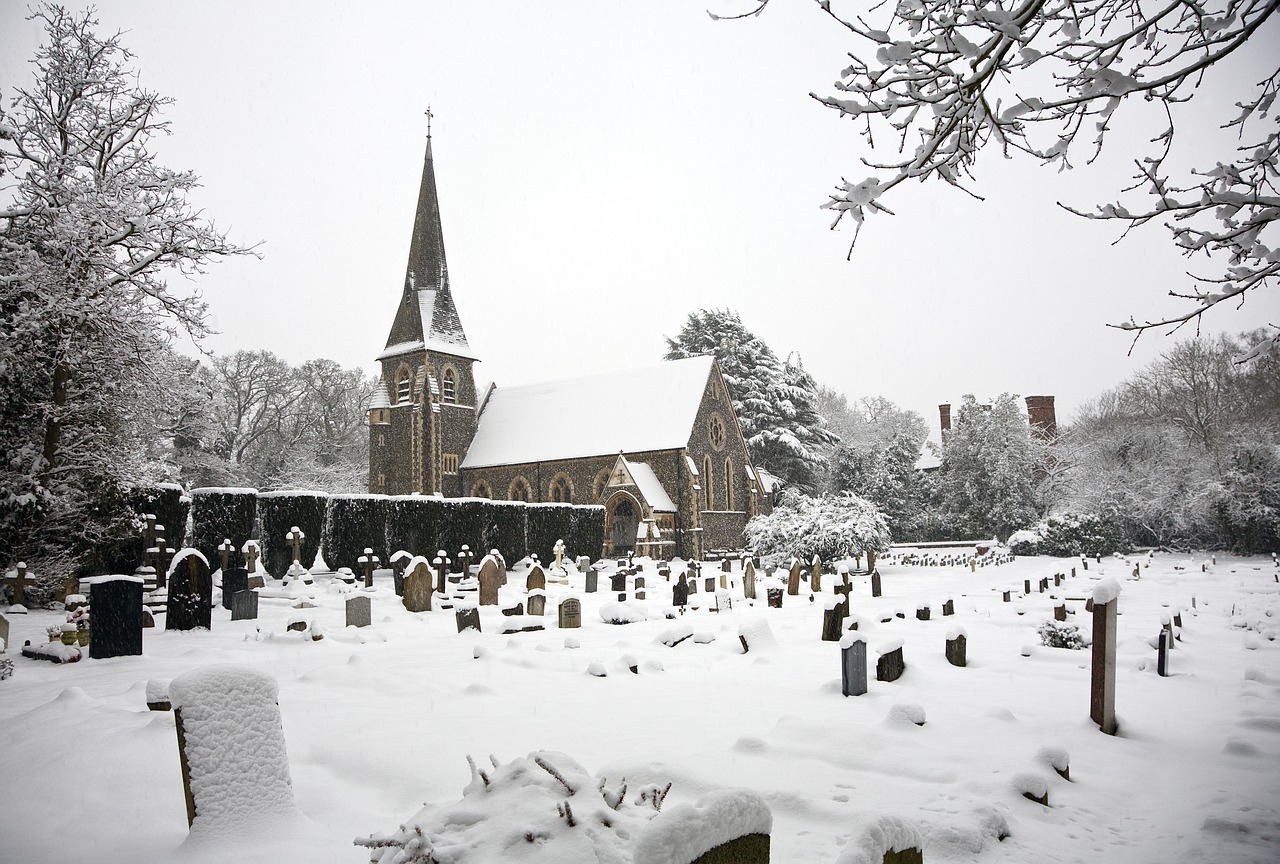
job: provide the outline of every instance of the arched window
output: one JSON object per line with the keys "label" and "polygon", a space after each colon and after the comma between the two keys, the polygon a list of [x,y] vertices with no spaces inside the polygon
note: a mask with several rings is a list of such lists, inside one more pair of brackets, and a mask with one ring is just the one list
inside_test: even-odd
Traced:
{"label": "arched window", "polygon": [[610,472],[609,469],[603,469],[595,475],[593,483],[594,498],[597,504],[600,502],[609,479]]}
{"label": "arched window", "polygon": [[552,479],[550,487],[550,498],[553,502],[571,504],[573,499],[573,485],[567,474],[560,472]]}
{"label": "arched window", "polygon": [[725,499],[725,509],[731,511],[734,509],[733,502],[732,479],[733,475],[732,470],[732,463],[730,459],[726,457],[724,465]]}
{"label": "arched window", "polygon": [[705,503],[704,510],[711,510],[713,505],[713,473],[711,456],[704,456],[703,463],[703,470],[701,480],[701,484],[704,490]]}
{"label": "arched window", "polygon": [[401,366],[397,373],[396,403],[400,404],[409,402],[411,397],[411,391],[412,373],[408,366]]}
{"label": "arched window", "polygon": [[445,367],[442,376],[442,398],[445,403],[457,404],[457,372],[451,367]]}
{"label": "arched window", "polygon": [[478,480],[473,485],[471,492],[471,497],[480,498],[492,498],[492,493],[491,488],[487,481],[483,480]]}
{"label": "arched window", "polygon": [[510,483],[508,499],[514,501],[521,501],[526,503],[530,501],[530,488],[528,483],[523,476],[518,476]]}

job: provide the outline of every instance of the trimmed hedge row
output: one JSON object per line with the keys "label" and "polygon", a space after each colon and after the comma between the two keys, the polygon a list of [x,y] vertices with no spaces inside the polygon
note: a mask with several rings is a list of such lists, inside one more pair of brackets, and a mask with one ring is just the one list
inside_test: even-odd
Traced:
{"label": "trimmed hedge row", "polygon": [[253,537],[256,514],[257,490],[250,488],[198,488],[191,491],[191,515],[192,527],[190,545],[200,551],[209,562],[212,569],[220,567],[220,554],[218,550],[224,539],[229,539],[234,548],[228,559],[228,567],[243,567],[243,557],[240,550],[246,542]]}
{"label": "trimmed hedge row", "polygon": [[389,553],[402,550],[431,559],[443,548],[453,558],[465,544],[480,557],[494,547],[500,550],[507,560],[516,561],[526,556],[527,505],[517,502],[499,502],[478,498],[448,499],[424,496],[396,496],[389,500],[386,520],[385,547]]}
{"label": "trimmed hedge row", "polygon": [[605,507],[597,505],[575,505],[548,503],[527,504],[527,545],[529,554],[537,554],[542,562],[554,561],[554,547],[557,539],[563,539],[566,547],[565,558],[571,560],[578,555],[588,555],[594,560],[600,556],[603,544],[605,519]]}
{"label": "trimmed hedge row", "polygon": [[187,519],[191,504],[180,486],[173,484],[158,484],[154,486],[133,487],[127,492],[128,507],[132,515],[131,534],[101,545],[97,561],[88,568],[88,575],[111,574],[129,574],[145,562],[146,547],[143,537],[146,513],[154,515],[158,525],[164,525],[165,543],[176,550],[184,545]]}
{"label": "trimmed hedge row", "polygon": [[324,560],[332,571],[346,566],[354,573],[359,572],[359,559],[367,547],[385,563],[388,559],[385,541],[385,525],[390,500],[389,496],[373,494],[340,494],[329,497],[325,513],[321,540]]}
{"label": "trimmed hedge row", "polygon": [[310,569],[320,547],[325,518],[327,493],[313,491],[285,490],[257,494],[257,501],[260,533],[259,540],[263,566],[270,575],[276,578],[284,578],[292,562],[292,554],[286,536],[294,526],[298,527],[304,534],[300,555],[302,565]]}

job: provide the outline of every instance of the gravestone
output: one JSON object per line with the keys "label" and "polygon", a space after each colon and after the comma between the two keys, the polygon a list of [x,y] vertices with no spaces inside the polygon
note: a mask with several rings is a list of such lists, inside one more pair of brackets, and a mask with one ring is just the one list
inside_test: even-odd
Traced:
{"label": "gravestone", "polygon": [[1169,653],[1171,642],[1168,629],[1162,629],[1159,635],[1158,644],[1157,671],[1160,677],[1168,677],[1169,673],[1168,669]]}
{"label": "gravestone", "polygon": [[713,594],[716,589],[716,581],[715,577],[705,577],[704,584],[705,593]]}
{"label": "gravestone", "polygon": [[545,592],[541,589],[534,589],[528,594],[527,601],[527,614],[531,616],[543,616],[545,613],[545,605],[546,599]]}
{"label": "gravestone", "polygon": [[845,617],[845,603],[834,597],[828,599],[823,615],[823,621],[821,635],[821,641],[840,641]]}
{"label": "gravestone", "polygon": [[495,561],[490,558],[486,558],[481,565],[479,575],[479,604],[487,606],[498,605],[499,577],[498,569]]}
{"label": "gravestone", "polygon": [[4,615],[0,615],[0,653],[7,651],[10,641],[10,622]]}
{"label": "gravestone", "polygon": [[967,636],[962,632],[953,634],[946,640],[945,655],[948,662],[953,666],[962,667],[967,666]]}
{"label": "gravestone", "polygon": [[408,612],[423,612],[432,610],[433,575],[429,566],[424,560],[418,559],[404,580],[404,588],[402,602]]}
{"label": "gravestone", "polygon": [[635,599],[640,600],[646,599],[646,581],[644,576],[637,576],[634,580]]}
{"label": "gravestone", "polygon": [[1031,592],[1031,583],[1029,579],[1024,579],[1024,594],[1028,596]]}
{"label": "gravestone", "polygon": [[357,559],[362,568],[364,576],[364,586],[367,588],[373,588],[373,572],[380,562],[380,557],[374,554],[372,548],[365,548],[363,554]]}
{"label": "gravestone", "polygon": [[250,575],[257,574],[257,563],[260,557],[260,552],[257,541],[248,540],[243,546],[241,551],[246,563],[245,568]]}
{"label": "gravestone", "polygon": [[1093,603],[1093,619],[1090,718],[1097,723],[1105,734],[1114,735],[1116,731],[1115,704],[1115,677],[1118,597],[1120,590],[1119,584],[1112,579],[1105,578],[1095,586],[1091,599]]}
{"label": "gravestone", "polygon": [[917,608],[916,615],[917,620],[926,621],[930,620],[931,612],[931,607],[927,606],[922,606]]}
{"label": "gravestone", "polygon": [[258,619],[258,595],[255,591],[245,589],[232,595],[230,608],[232,621]]}
{"label": "gravestone", "polygon": [[166,630],[186,631],[200,627],[211,630],[212,590],[212,580],[208,565],[201,554],[192,550],[187,555],[175,561],[168,591]]}
{"label": "gravestone", "polygon": [[812,560],[810,568],[810,583],[812,591],[816,593],[821,591],[821,581],[823,574],[823,569],[821,560],[819,556],[815,554]]}
{"label": "gravestone", "polygon": [[626,589],[626,573],[623,571],[616,571],[611,577],[611,591],[625,593]]}
{"label": "gravestone", "polygon": [[694,594],[698,593],[698,585],[696,577],[692,578],[689,578],[687,583],[690,594]]}
{"label": "gravestone", "polygon": [[770,608],[782,608],[783,604],[784,589],[780,587],[769,587],[766,589],[767,597],[767,606]]}
{"label": "gravestone", "polygon": [[1002,601],[1006,603],[1011,602],[1011,591],[1007,590],[1002,591]]}
{"label": "gravestone", "polygon": [[230,560],[230,555],[235,549],[229,538],[225,538],[217,548],[220,559],[220,569],[224,571],[228,569]]}
{"label": "gravestone", "polygon": [[743,575],[743,586],[745,599],[756,600],[756,576],[754,564],[748,559],[745,565]]}
{"label": "gravestone", "polygon": [[469,629],[473,629],[480,633],[481,629],[479,610],[475,607],[467,607],[455,610],[455,615],[457,632],[461,633],[465,630]]}
{"label": "gravestone", "polygon": [[876,598],[882,596],[882,590],[881,577],[877,569],[871,573],[871,586],[872,596]]}
{"label": "gravestone", "polygon": [[878,681],[889,682],[895,681],[903,674],[905,667],[902,645],[898,643],[895,647],[881,653],[878,660],[876,677]]}
{"label": "gravestone", "polygon": [[570,597],[561,601],[558,608],[558,626],[562,629],[575,629],[581,627],[581,602],[576,598]]}
{"label": "gravestone", "polygon": [[677,583],[673,585],[673,606],[683,609],[688,604],[689,586],[686,574],[681,574]]}
{"label": "gravestone", "polygon": [[1060,587],[1062,580],[1062,574],[1056,572],[1053,577],[1055,587]]}
{"label": "gravestone", "polygon": [[546,586],[546,579],[545,572],[540,565],[535,564],[530,570],[526,579],[526,591],[543,590]]}
{"label": "gravestone", "polygon": [[954,603],[952,599],[947,599],[942,606],[942,615],[945,617],[954,615]]}
{"label": "gravestone", "polygon": [[231,606],[231,596],[239,591],[247,590],[249,574],[247,568],[231,568],[223,570],[222,583],[222,607],[229,610]]}
{"label": "gravestone", "polygon": [[1067,609],[1065,604],[1060,604],[1054,607],[1054,620],[1061,622],[1065,622],[1067,618]]}
{"label": "gravestone", "polygon": [[357,628],[371,626],[371,599],[367,594],[348,598],[345,603],[346,621],[346,626],[353,626]]}
{"label": "gravestone", "polygon": [[27,587],[34,587],[36,581],[28,577],[27,566],[25,562],[18,562],[12,576],[5,575],[4,584],[10,588],[10,605],[26,606],[26,600],[25,591]]}
{"label": "gravestone", "polygon": [[842,692],[844,696],[860,696],[867,692],[868,679],[867,672],[867,646],[860,636],[847,635],[841,641],[842,681]]}
{"label": "gravestone", "polygon": [[95,659],[141,655],[143,651],[143,584],[140,578],[128,576],[108,576],[91,579],[92,625],[89,656]]}
{"label": "gravestone", "polygon": [[800,576],[801,567],[799,561],[793,558],[791,568],[789,572],[786,592],[790,595],[795,596],[799,594]]}

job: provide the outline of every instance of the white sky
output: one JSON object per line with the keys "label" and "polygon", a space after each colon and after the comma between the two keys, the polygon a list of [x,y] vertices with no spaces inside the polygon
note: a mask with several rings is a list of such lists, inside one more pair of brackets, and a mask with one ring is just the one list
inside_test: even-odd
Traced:
{"label": "white sky", "polygon": [[[1085,222],[1055,207],[1057,199],[1090,206],[1127,175],[1124,142],[1117,138],[1103,165],[1060,175],[990,153],[981,166],[985,204],[939,186],[913,187],[888,202],[900,215],[870,220],[849,263],[850,231],[828,232],[829,213],[817,207],[842,175],[861,178],[857,129],[806,95],[827,92],[845,60],[842,32],[809,3],[778,0],[761,19],[713,23],[700,2],[378,3],[113,0],[98,12],[103,29],[125,29],[145,86],[177,99],[169,113],[174,135],[158,144],[163,163],[201,175],[200,205],[237,240],[261,243],[262,258],[216,263],[199,283],[220,333],[207,344],[215,352],[264,347],[295,363],[321,356],[374,372],[401,289],[422,161],[427,105],[434,111],[434,149],[451,283],[472,346],[484,360],[477,378],[515,384],[656,362],[690,310],[730,307],[781,356],[797,349],[815,378],[854,397],[879,394],[921,412],[934,428],[937,403],[1005,392],[1056,395],[1060,420],[1171,344],[1148,334],[1128,358],[1129,337],[1103,324],[1171,312],[1166,290],[1187,288],[1186,263],[1156,226],[1113,247],[1119,226]],[[0,91],[7,102],[41,36],[19,1],[0,0]],[[1280,321],[1275,291],[1250,297],[1243,310],[1213,313],[1205,329],[1238,331]],[[1239,98],[1254,71],[1227,69],[1223,97]]]}

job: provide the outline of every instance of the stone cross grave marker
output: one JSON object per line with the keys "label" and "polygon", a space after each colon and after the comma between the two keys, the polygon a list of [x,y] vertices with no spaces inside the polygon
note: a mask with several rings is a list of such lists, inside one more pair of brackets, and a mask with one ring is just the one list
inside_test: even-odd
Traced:
{"label": "stone cross grave marker", "polygon": [[558,626],[562,629],[575,629],[581,627],[581,602],[576,598],[570,597],[561,601],[558,608]]}
{"label": "stone cross grave marker", "polygon": [[251,575],[257,573],[257,563],[260,557],[260,551],[258,545],[255,541],[250,540],[246,542],[242,548],[242,553],[245,559],[247,572]]}
{"label": "stone cross grave marker", "polygon": [[871,588],[872,596],[877,598],[882,596],[882,588],[881,577],[877,569],[871,572]]}
{"label": "stone cross grave marker", "polygon": [[469,607],[459,608],[455,610],[455,616],[457,632],[462,633],[464,630],[473,629],[481,633],[481,626],[478,608],[473,606]]}
{"label": "stone cross grave marker", "polygon": [[291,550],[292,562],[301,566],[301,548],[305,535],[298,526],[294,526],[285,534],[285,539]]}
{"label": "stone cross grave marker", "polygon": [[499,576],[496,562],[487,557],[481,566],[479,574],[479,604],[487,606],[498,605]]}
{"label": "stone cross grave marker", "polygon": [[140,578],[129,576],[108,576],[91,579],[92,625],[89,656],[95,660],[121,656],[135,656],[143,654],[143,584]]}
{"label": "stone cross grave marker", "polygon": [[402,602],[408,612],[419,612],[432,611],[433,575],[430,568],[424,560],[419,559],[405,578]]}
{"label": "stone cross grave marker", "polygon": [[256,591],[246,589],[235,593],[231,597],[231,620],[256,620],[258,616],[258,595]]}
{"label": "stone cross grave marker", "polygon": [[848,635],[841,642],[842,680],[842,692],[844,696],[859,696],[867,693],[867,646],[860,636]]}
{"label": "stone cross grave marker", "polygon": [[364,554],[358,558],[358,562],[362,567],[364,575],[364,586],[367,588],[373,588],[373,572],[377,565],[381,563],[379,557],[373,554],[372,548],[366,547],[363,551]]}
{"label": "stone cross grave marker", "polygon": [[186,631],[200,627],[211,630],[212,592],[212,580],[208,565],[201,555],[193,551],[175,562],[172,581],[169,587],[166,621],[166,630]]}
{"label": "stone cross grave marker", "polygon": [[13,576],[6,576],[4,582],[11,590],[11,604],[26,606],[25,588],[35,585],[35,581],[27,576],[27,565],[23,562],[18,562]]}
{"label": "stone cross grave marker", "polygon": [[953,666],[962,667],[967,666],[967,636],[962,632],[954,632],[946,639],[945,655],[948,662]]}
{"label": "stone cross grave marker", "polygon": [[225,538],[217,548],[219,553],[220,563],[220,568],[224,571],[228,569],[230,561],[230,555],[235,549],[229,538]]}
{"label": "stone cross grave marker", "polygon": [[674,606],[682,610],[688,604],[689,586],[687,575],[682,573],[672,589],[673,598],[672,602]]}
{"label": "stone cross grave marker", "polygon": [[812,560],[810,570],[810,582],[812,591],[815,593],[821,592],[821,581],[823,574],[823,566],[819,556],[815,554]]}
{"label": "stone cross grave marker", "polygon": [[754,564],[748,559],[745,564],[743,574],[743,586],[745,599],[756,600],[756,576]]}
{"label": "stone cross grave marker", "polygon": [[1115,702],[1115,677],[1118,597],[1120,590],[1118,583],[1108,578],[1097,584],[1093,592],[1093,618],[1090,716],[1105,734],[1114,735],[1116,731]]}
{"label": "stone cross grave marker", "polygon": [[791,565],[787,585],[787,594],[794,596],[799,595],[800,576],[801,566],[798,559],[792,558]]}
{"label": "stone cross grave marker", "polygon": [[1168,666],[1170,645],[1171,647],[1170,631],[1166,629],[1162,629],[1159,635],[1158,639],[1157,672],[1160,677],[1168,677],[1169,673]]}
{"label": "stone cross grave marker", "polygon": [[367,595],[361,595],[347,598],[345,605],[346,626],[360,628],[370,626],[371,622],[371,598]]}
{"label": "stone cross grave marker", "polygon": [[566,549],[563,539],[557,539],[553,549],[555,557],[555,568],[558,570],[563,568],[563,560]]}
{"label": "stone cross grave marker", "polygon": [[222,594],[221,605],[226,609],[231,609],[231,598],[237,591],[248,590],[248,570],[244,568],[229,568],[223,570],[222,581]]}

